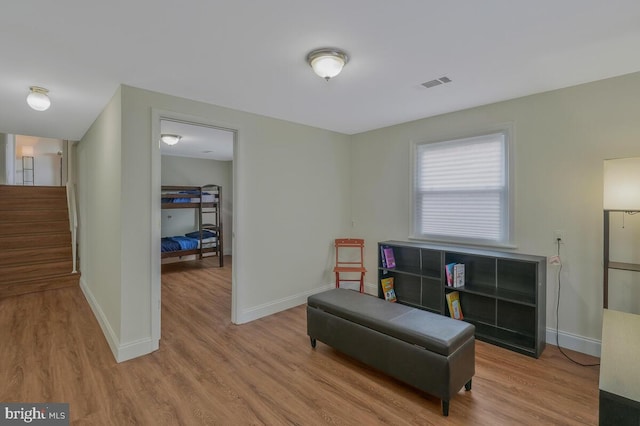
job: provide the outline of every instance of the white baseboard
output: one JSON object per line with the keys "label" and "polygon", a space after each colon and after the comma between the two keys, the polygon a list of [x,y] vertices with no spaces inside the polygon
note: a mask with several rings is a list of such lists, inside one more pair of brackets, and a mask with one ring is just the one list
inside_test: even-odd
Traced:
{"label": "white baseboard", "polygon": [[159,341],[150,337],[123,344],[120,343],[119,339],[111,326],[107,318],[84,279],[84,277],[80,277],[80,287],[89,305],[101,328],[114,357],[118,363],[144,355],[153,352],[159,348]]}
{"label": "white baseboard", "polygon": [[[600,357],[601,351],[601,341],[594,339],[566,332],[560,331],[558,334],[559,343],[560,347],[597,357]],[[556,345],[556,332],[555,328],[546,328],[546,342],[552,345]]]}
{"label": "white baseboard", "polygon": [[116,360],[119,363],[145,355],[149,354],[159,349],[159,341],[150,337],[123,344],[121,344],[118,348]]}
{"label": "white baseboard", "polygon": [[332,284],[328,284],[308,291],[270,302],[251,308],[241,310],[237,318],[237,324],[241,324],[245,323],[295,307],[306,303],[308,296],[325,291],[336,286]]}
{"label": "white baseboard", "polygon": [[377,296],[378,294],[378,288],[377,284],[373,283],[365,283],[364,288],[365,292],[368,294],[374,295]]}
{"label": "white baseboard", "polygon": [[[373,283],[369,283],[365,282],[364,285],[364,292],[368,294],[377,296],[378,294],[377,285]],[[343,288],[352,290],[359,291],[359,283],[351,281],[350,282],[342,281],[339,288]],[[330,284],[331,288],[335,288],[335,282]]]}

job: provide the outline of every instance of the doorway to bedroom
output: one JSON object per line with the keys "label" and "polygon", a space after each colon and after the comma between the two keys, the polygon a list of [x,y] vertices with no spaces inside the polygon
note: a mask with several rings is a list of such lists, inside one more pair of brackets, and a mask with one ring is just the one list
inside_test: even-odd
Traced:
{"label": "doorway to bedroom", "polygon": [[161,241],[161,289],[162,335],[175,335],[176,331],[188,327],[188,323],[199,322],[197,317],[202,315],[222,321],[231,322],[233,219],[233,165],[236,130],[164,118],[160,121],[160,173],[161,195],[160,227]]}

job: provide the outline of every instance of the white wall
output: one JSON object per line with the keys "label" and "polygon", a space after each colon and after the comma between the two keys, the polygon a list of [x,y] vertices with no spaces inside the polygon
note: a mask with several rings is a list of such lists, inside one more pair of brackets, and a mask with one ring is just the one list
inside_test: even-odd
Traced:
{"label": "white wall", "polygon": [[[353,136],[352,149],[352,185],[354,234],[365,238],[368,247],[373,248],[377,242],[389,239],[407,240],[409,233],[409,147],[411,141],[427,141],[450,138],[503,123],[513,123],[515,131],[515,238],[518,252],[548,256],[555,254],[554,230],[564,230],[566,240],[561,253],[563,259],[560,328],[578,347],[582,342],[588,345],[600,339],[602,311],[602,249],[603,245],[602,180],[603,159],[609,158],[640,156],[640,103],[640,73],[625,76],[489,105],[390,127]],[[555,306],[557,289],[556,268],[549,265],[547,280],[547,327],[554,328],[556,323]],[[640,300],[640,274],[631,279],[637,284],[629,293],[611,293],[612,307],[624,300]],[[366,268],[376,271],[376,250],[368,249]],[[366,279],[375,286],[376,275],[373,271]],[[640,240],[636,231],[635,246]]]}
{"label": "white wall", "polygon": [[7,184],[7,160],[6,162],[7,156],[7,135],[3,133],[0,133],[0,184]]}
{"label": "white wall", "polygon": [[100,324],[112,350],[117,359],[122,342],[122,329],[129,326],[122,322],[122,299],[126,296],[122,288],[122,228],[121,213],[122,207],[121,194],[123,182],[121,178],[121,92],[120,88],[75,148],[77,193],[79,222],[79,250],[81,278],[81,286]]}
{"label": "white wall", "polygon": [[9,185],[14,185],[16,182],[16,174],[15,170],[16,164],[14,160],[16,153],[15,135],[11,134],[4,134],[5,144],[6,142],[5,153],[5,158],[4,163],[6,168],[5,173],[5,183]]}
{"label": "white wall", "polygon": [[[201,186],[207,184],[214,184],[222,186],[222,204],[223,246],[224,254],[231,255],[232,241],[232,210],[233,206],[232,187],[232,161],[221,161],[162,155],[161,185]],[[186,232],[194,231],[194,226],[197,222],[197,211],[189,209],[162,210],[161,235],[165,236],[182,235]]]}
{"label": "white wall", "polygon": [[16,184],[23,185],[22,146],[33,146],[34,154],[34,182],[33,184],[37,186],[61,186],[61,156],[57,153],[63,151],[63,141],[59,139],[42,138],[22,135],[15,135],[16,149],[15,167],[16,173]]}

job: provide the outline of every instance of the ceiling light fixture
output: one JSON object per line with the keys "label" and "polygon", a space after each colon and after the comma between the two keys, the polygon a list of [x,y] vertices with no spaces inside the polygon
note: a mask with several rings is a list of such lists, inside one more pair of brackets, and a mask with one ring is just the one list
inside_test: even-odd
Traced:
{"label": "ceiling light fixture", "polygon": [[307,56],[307,61],[317,75],[327,80],[336,76],[341,72],[344,66],[348,63],[349,57],[344,51],[334,48],[322,48],[311,51]]}
{"label": "ceiling light fixture", "polygon": [[50,99],[48,95],[48,90],[44,88],[36,86],[30,86],[30,92],[27,97],[27,102],[29,106],[33,109],[37,111],[45,111],[50,107],[51,103]]}
{"label": "ceiling light fixture", "polygon": [[171,146],[176,144],[181,140],[182,136],[174,134],[162,134],[160,140],[161,138],[161,141],[168,145],[172,145]]}

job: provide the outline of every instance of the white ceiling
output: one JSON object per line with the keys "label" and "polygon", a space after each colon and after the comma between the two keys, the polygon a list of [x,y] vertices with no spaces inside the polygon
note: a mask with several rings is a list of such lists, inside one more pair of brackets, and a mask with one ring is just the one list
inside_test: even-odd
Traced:
{"label": "white ceiling", "polygon": [[[526,1],[502,0],[355,0],[293,1],[116,0],[97,2],[74,0],[25,0],[4,2],[0,16],[0,132],[80,140],[120,83],[350,134],[461,109],[624,74],[640,71],[640,0],[548,0]],[[311,49],[328,46],[345,49],[352,58],[342,74],[327,83],[315,75],[304,60]],[[24,99],[31,84],[49,88],[53,106],[47,112],[29,110]],[[421,83],[446,75],[453,82],[426,90]]]}

